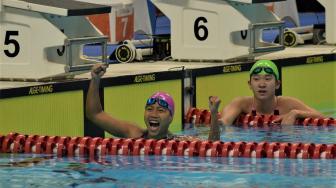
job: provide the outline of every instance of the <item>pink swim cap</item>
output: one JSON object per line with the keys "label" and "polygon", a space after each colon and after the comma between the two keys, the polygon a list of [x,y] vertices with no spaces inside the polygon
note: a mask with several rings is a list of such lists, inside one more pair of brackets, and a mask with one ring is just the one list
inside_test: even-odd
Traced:
{"label": "pink swim cap", "polygon": [[[167,108],[172,116],[174,115],[174,101],[172,97],[167,93],[163,92],[155,92],[147,101],[146,106],[151,105],[157,102],[160,106]],[[158,101],[161,100],[163,101]],[[165,103],[166,101],[166,105]]]}

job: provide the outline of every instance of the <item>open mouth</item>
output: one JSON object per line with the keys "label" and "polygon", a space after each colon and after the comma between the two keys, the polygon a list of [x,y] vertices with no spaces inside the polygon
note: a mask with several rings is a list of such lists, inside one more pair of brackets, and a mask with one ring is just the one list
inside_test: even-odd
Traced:
{"label": "open mouth", "polygon": [[263,95],[267,93],[267,91],[265,90],[260,90],[257,92]]}
{"label": "open mouth", "polygon": [[159,121],[151,120],[149,122],[149,127],[151,130],[155,130],[159,129],[160,124]]}

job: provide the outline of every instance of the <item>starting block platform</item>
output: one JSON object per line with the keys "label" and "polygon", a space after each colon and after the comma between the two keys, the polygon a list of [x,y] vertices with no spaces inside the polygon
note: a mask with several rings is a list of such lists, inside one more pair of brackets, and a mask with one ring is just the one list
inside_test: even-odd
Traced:
{"label": "starting block platform", "polygon": [[34,11],[42,13],[57,15],[62,16],[79,16],[97,14],[108,13],[111,11],[111,7],[107,6],[89,3],[84,3],[76,1],[62,0],[2,0],[2,5],[8,7],[16,8],[26,10]]}
{"label": "starting block platform", "polygon": [[45,80],[51,78],[64,78],[73,76],[81,71],[90,70],[93,63],[97,63],[97,61],[88,60],[82,56],[82,49],[84,44],[101,44],[102,48],[101,53],[101,61],[106,61],[106,47],[107,37],[103,36],[86,18],[85,15],[109,13],[112,7],[69,0],[0,0],[0,30],[1,32],[0,41],[2,41],[0,59],[1,79],[36,79]]}
{"label": "starting block platform", "polygon": [[275,2],[279,2],[284,1],[286,0],[231,0],[229,1],[244,3],[252,4],[261,3]]}
{"label": "starting block platform", "polygon": [[[171,71],[171,72],[185,70],[199,70],[227,66],[244,65],[244,64],[248,65],[255,61],[251,60],[240,60],[238,59],[234,62],[225,62],[217,63],[219,62],[195,61],[184,61],[186,62],[178,61],[152,61],[124,64],[110,64],[103,78],[107,78],[130,77],[138,75],[157,73]],[[293,48],[286,48],[285,50],[260,56],[255,60],[262,59],[270,59],[276,61],[282,61],[284,66],[292,66],[293,61],[291,59],[298,59],[302,60],[308,57],[320,57],[318,58],[311,58],[310,60],[306,60],[306,62],[300,62],[299,64],[305,63],[308,64],[312,64],[321,62],[325,62],[324,56],[333,57],[336,53],[336,47],[331,45],[303,45]],[[58,83],[88,80],[91,78],[90,72],[77,75],[70,79],[47,81],[42,82],[34,79],[20,80],[13,79],[4,81],[5,80],[0,81],[0,89],[7,89],[25,87],[33,86],[38,85],[42,85],[48,83]],[[287,58],[291,62],[286,63]],[[294,63],[295,66],[298,63]]]}

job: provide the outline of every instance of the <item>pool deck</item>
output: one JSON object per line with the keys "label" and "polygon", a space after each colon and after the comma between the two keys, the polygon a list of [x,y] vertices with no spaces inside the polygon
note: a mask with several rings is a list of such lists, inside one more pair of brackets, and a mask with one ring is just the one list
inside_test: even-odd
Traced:
{"label": "pool deck", "polygon": [[[183,66],[185,70],[186,69],[195,69],[227,65],[231,65],[237,63],[245,63],[239,59],[235,62],[192,62],[194,61],[186,62],[174,61],[154,61],[142,62],[123,64],[110,64],[109,68],[103,78],[111,77],[115,77],[132,75],[145,74],[156,72],[172,71],[177,70],[181,70]],[[276,60],[281,59],[296,58],[300,57],[322,55],[331,54],[335,54],[336,59],[336,46],[330,45],[301,45],[293,48],[286,48],[285,50],[266,54],[257,57],[254,59],[267,59]],[[0,81],[0,89],[5,89],[25,87],[39,85],[49,83],[65,82],[64,81],[50,82],[40,82],[6,81]],[[90,79],[90,72],[77,75],[70,81],[83,80]]]}

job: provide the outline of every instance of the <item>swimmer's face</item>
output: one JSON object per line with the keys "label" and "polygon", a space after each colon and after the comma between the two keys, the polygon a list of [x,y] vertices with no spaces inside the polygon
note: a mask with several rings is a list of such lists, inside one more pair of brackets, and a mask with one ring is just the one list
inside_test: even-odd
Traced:
{"label": "swimmer's face", "polygon": [[173,119],[168,109],[161,106],[157,104],[157,101],[155,104],[149,105],[145,107],[144,118],[144,120],[148,130],[148,135],[150,138],[154,138],[159,139],[167,136],[169,126]]}
{"label": "swimmer's face", "polygon": [[261,99],[266,99],[274,97],[276,89],[278,89],[280,86],[280,81],[276,80],[274,76],[275,75],[269,74],[262,75],[260,74],[254,74],[256,75],[252,75],[249,82],[248,83],[250,88],[253,92],[255,97],[258,99],[263,100]]}

